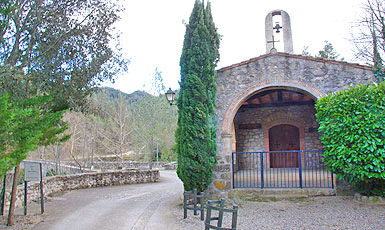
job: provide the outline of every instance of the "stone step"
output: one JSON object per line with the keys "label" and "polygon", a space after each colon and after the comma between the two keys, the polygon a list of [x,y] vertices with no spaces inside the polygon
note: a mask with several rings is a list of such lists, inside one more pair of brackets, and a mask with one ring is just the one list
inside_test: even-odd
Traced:
{"label": "stone step", "polygon": [[288,199],[294,199],[307,198],[310,196],[303,194],[280,194],[278,195],[259,195],[258,198],[261,199],[265,199],[270,200],[275,199],[279,200]]}
{"label": "stone step", "polygon": [[236,198],[249,200],[264,199],[295,199],[311,197],[318,196],[335,196],[335,189],[234,189],[229,192],[229,198]]}

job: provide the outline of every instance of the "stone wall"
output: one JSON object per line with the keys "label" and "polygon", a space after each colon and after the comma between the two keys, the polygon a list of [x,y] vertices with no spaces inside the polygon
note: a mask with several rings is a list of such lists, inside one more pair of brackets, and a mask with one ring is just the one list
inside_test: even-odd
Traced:
{"label": "stone wall", "polygon": [[[322,145],[320,139],[320,135],[317,131],[318,125],[315,119],[315,110],[313,105],[305,105],[301,106],[270,107],[264,108],[251,108],[244,111],[239,111],[234,120],[236,131],[236,152],[245,152],[268,151],[268,146],[264,145],[268,139],[268,133],[269,125],[276,120],[285,121],[289,124],[293,121],[298,124],[303,131],[303,136],[301,141],[304,145],[302,150],[322,149]],[[261,128],[257,129],[239,129],[239,124],[261,124]]]}
{"label": "stone wall", "polygon": [[[209,188],[209,192],[222,196],[227,196],[228,191],[232,188],[231,159],[234,137],[234,133],[232,129],[234,119],[240,107],[250,96],[268,89],[274,89],[281,88],[295,90],[306,94],[317,100],[328,94],[349,88],[359,84],[363,84],[374,81],[372,69],[370,67],[344,62],[327,60],[284,53],[274,53],[260,56],[241,63],[236,64],[218,70],[216,80],[217,86],[217,102],[215,112],[217,120],[217,158],[218,162],[214,169],[213,182]],[[303,136],[308,140],[316,138],[318,134],[314,133],[309,133]],[[251,137],[256,139],[261,138],[262,134],[257,132]],[[254,146],[244,146],[245,148],[253,147],[257,149],[262,149],[261,143]],[[316,148],[312,146],[304,146],[304,148]]]}
{"label": "stone wall", "polygon": [[[94,162],[92,165],[94,169],[106,170],[114,170],[123,168],[124,169],[149,169],[149,162],[145,162],[127,161],[120,162],[118,161],[107,161],[103,162]],[[177,167],[177,162],[152,162],[152,167],[155,168],[176,169]],[[85,166],[89,168],[91,167],[91,163],[87,163]]]}
{"label": "stone wall", "polygon": [[[159,182],[160,176],[159,170],[133,170],[131,171],[120,171],[97,173],[80,174],[74,175],[62,176],[46,177],[43,181],[43,186],[44,196],[46,197],[59,192],[80,189],[96,187],[119,185],[142,183]],[[39,182],[28,182],[28,201],[40,201],[40,186]],[[16,207],[22,207],[24,200],[24,185],[18,185]],[[9,206],[11,190],[7,189],[6,194],[6,206]],[[8,208],[4,209],[8,211]]]}

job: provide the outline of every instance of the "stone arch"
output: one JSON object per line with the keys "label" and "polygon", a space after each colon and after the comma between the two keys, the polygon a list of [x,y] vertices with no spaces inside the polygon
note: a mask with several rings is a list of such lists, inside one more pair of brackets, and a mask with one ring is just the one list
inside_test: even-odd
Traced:
{"label": "stone arch", "polygon": [[231,103],[225,113],[222,124],[221,131],[222,135],[231,135],[233,122],[235,116],[242,104],[250,97],[255,94],[264,90],[278,88],[293,88],[297,90],[301,91],[309,95],[315,100],[321,99],[324,95],[323,93],[311,86],[297,81],[291,80],[285,80],[283,79],[279,81],[276,80],[260,82],[246,89],[239,93],[237,97],[232,100]]}

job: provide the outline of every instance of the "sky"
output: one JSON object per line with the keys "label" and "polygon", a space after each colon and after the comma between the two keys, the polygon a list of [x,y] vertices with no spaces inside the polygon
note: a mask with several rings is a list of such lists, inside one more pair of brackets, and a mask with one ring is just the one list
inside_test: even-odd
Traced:
{"label": "sky", "polygon": [[[291,22],[294,52],[296,54],[301,54],[304,46],[308,46],[311,54],[316,54],[323,48],[325,39],[334,45],[335,50],[347,61],[358,63],[354,56],[351,31],[353,27],[363,13],[364,0],[270,0],[266,1],[248,0],[211,0],[213,20],[222,38],[220,46],[220,60],[217,69],[224,67],[266,54],[265,39],[265,17],[270,11],[279,9],[285,11],[289,14]],[[161,71],[165,87],[175,89],[179,88],[180,70],[179,61],[183,45],[185,26],[189,19],[195,0],[123,0],[122,4],[125,10],[116,26],[121,33],[121,46],[124,57],[130,60],[127,72],[117,78],[115,84],[104,84],[130,94],[137,90],[149,90],[153,74],[157,68]]]}

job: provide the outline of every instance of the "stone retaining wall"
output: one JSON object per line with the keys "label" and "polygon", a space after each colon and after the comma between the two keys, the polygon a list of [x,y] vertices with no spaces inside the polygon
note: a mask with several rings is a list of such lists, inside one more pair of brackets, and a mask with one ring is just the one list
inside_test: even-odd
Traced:
{"label": "stone retaining wall", "polygon": [[[106,161],[102,162],[92,162],[94,163],[86,162],[83,168],[88,169],[93,168],[93,170],[118,170],[123,168],[124,169],[149,169],[149,162],[126,161],[120,162],[122,161]],[[152,162],[152,168],[157,169],[163,168],[167,170],[175,170],[177,167],[177,162]],[[65,162],[65,164],[70,165],[77,167],[77,165],[73,162]]]}
{"label": "stone retaining wall", "polygon": [[[159,182],[160,176],[159,170],[133,170],[131,171],[120,171],[97,173],[78,174],[76,175],[60,176],[48,177],[43,180],[44,189],[43,189],[45,198],[46,197],[59,192],[79,189],[96,187],[131,184],[142,183]],[[40,201],[40,186],[38,182],[30,182],[28,185],[28,201]],[[23,205],[24,197],[24,185],[18,185],[16,207],[20,207]],[[10,201],[11,191],[7,189],[6,194],[6,211],[8,211],[9,201]]]}

